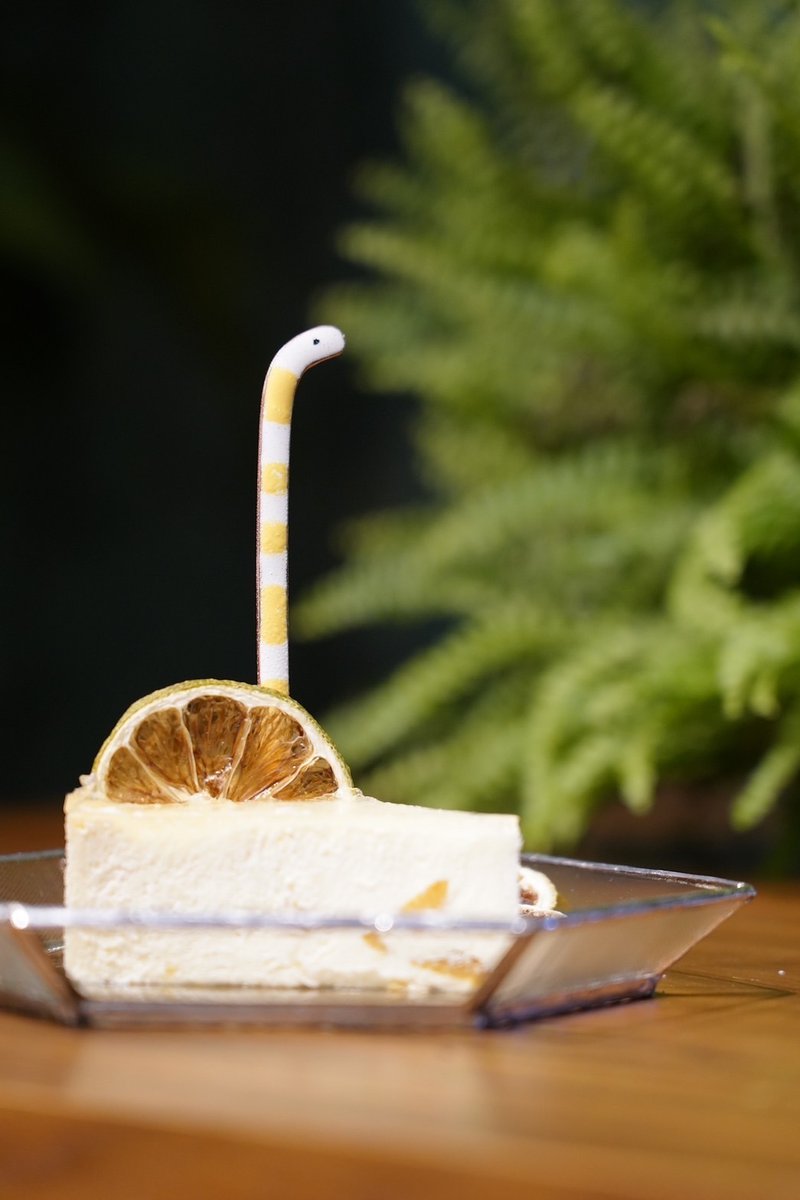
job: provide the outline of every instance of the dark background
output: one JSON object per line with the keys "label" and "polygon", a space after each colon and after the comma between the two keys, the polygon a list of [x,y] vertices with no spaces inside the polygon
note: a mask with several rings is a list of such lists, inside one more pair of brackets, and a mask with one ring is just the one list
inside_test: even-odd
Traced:
{"label": "dark background", "polygon": [[[296,0],[292,3],[215,3],[211,0],[103,0],[71,6],[49,1],[4,8],[0,129],[1,380],[3,409],[2,565],[0,667],[3,689],[0,798],[56,796],[74,785],[123,709],[139,695],[188,677],[254,678],[255,465],[260,388],[268,362],[279,345],[310,323],[311,304],[327,284],[349,274],[333,250],[336,230],[359,212],[350,186],[358,162],[396,150],[396,105],[404,79],[443,66],[415,5],[403,0]],[[292,453],[290,591],[295,595],[335,561],[332,536],[343,518],[414,494],[407,435],[408,397],[375,399],[359,389],[353,354],[304,378],[295,412]],[[402,649],[397,636],[364,634],[292,648],[292,692],[314,712],[386,671]]]}

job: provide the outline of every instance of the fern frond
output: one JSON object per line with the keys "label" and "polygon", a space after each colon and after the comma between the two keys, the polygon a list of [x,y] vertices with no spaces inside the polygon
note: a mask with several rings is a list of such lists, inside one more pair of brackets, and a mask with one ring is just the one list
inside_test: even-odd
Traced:
{"label": "fern frond", "polygon": [[[657,591],[690,523],[694,508],[667,503],[673,485],[669,456],[647,457],[635,445],[612,444],[562,461],[550,459],[534,472],[521,472],[502,483],[473,492],[426,522],[416,520],[401,537],[377,538],[373,549],[313,589],[294,610],[297,631],[303,636],[318,635],[371,620],[476,611],[492,603],[502,605],[503,596],[516,593],[523,598],[529,587],[537,582],[542,594],[547,578],[558,580],[582,562],[585,576],[575,580],[573,601],[560,600],[565,611],[584,611],[591,591],[612,589],[621,596],[625,585]],[[497,581],[497,560],[508,560],[510,571]],[[614,527],[613,537],[604,531]]]}
{"label": "fern frond", "polygon": [[658,777],[658,769],[654,731],[646,725],[629,739],[620,756],[615,761],[616,773],[622,798],[629,809],[636,814],[645,814],[653,805]]}
{"label": "fern frond", "polygon": [[737,796],[732,809],[732,820],[736,828],[742,830],[750,828],[763,818],[772,807],[782,792],[800,772],[800,712],[796,708],[784,718],[772,747],[762,758]]}
{"label": "fern frond", "polygon": [[[703,518],[677,571],[671,592],[671,610],[687,624],[720,631],[734,629],[745,612],[746,598],[737,589],[748,565],[757,566],[788,554],[793,558],[800,541],[800,479],[797,459],[786,453],[777,451],[753,465]],[[736,688],[727,692],[728,704],[737,707]]]}
{"label": "fern frond", "polygon": [[392,747],[401,746],[412,732],[421,728],[424,732],[449,706],[473,693],[488,677],[526,661],[535,660],[542,648],[569,636],[569,625],[552,615],[547,618],[530,608],[493,613],[491,619],[472,623],[448,635],[438,644],[404,666],[387,682],[361,700],[333,712],[327,723],[333,737],[357,766],[364,765]]}
{"label": "fern frond", "polygon": [[686,132],[657,113],[610,88],[596,89],[585,87],[577,93],[572,105],[576,118],[604,154],[634,179],[653,203],[672,212],[680,220],[691,225],[700,219],[706,224],[712,213],[729,228],[731,237],[741,234],[738,214],[733,203],[736,196],[735,181],[724,163]]}
{"label": "fern frond", "polygon": [[551,667],[536,690],[529,716],[529,743],[522,781],[522,815],[526,829],[548,843],[569,841],[588,818],[596,802],[616,793],[636,812],[645,811],[653,799],[656,781],[665,770],[680,771],[700,760],[719,743],[721,707],[716,687],[716,649],[711,638],[683,634],[658,618],[651,622],[604,627],[602,638],[587,638]]}
{"label": "fern frond", "polygon": [[569,13],[570,23],[586,54],[598,70],[616,78],[629,79],[635,76],[642,55],[647,53],[649,46],[648,39],[642,36],[641,26],[632,13],[620,6],[612,0],[593,0],[589,5],[578,0],[567,0],[563,6]]}
{"label": "fern frond", "polygon": [[563,5],[556,0],[539,0],[534,5],[523,0],[500,0],[505,11],[509,35],[518,50],[533,70],[537,85],[549,96],[562,96],[580,84],[583,75],[584,61],[568,22]]}
{"label": "fern frond", "polygon": [[783,695],[792,695],[800,677],[800,594],[788,595],[765,611],[754,603],[743,610],[742,618],[727,630],[721,644],[719,666],[719,685],[727,715],[736,719],[749,710],[764,718],[776,717],[781,708]]}
{"label": "fern frond", "polygon": [[447,808],[492,809],[513,806],[518,783],[528,682],[526,673],[512,670],[481,691],[472,703],[463,707],[452,721],[448,732],[439,734],[432,742],[399,753],[393,760],[369,772],[360,781],[365,790],[390,800]]}
{"label": "fern frond", "polygon": [[741,349],[748,346],[785,346],[794,350],[800,348],[800,308],[788,306],[780,295],[767,295],[753,298],[740,297],[706,306],[691,318],[699,334],[706,338]]}
{"label": "fern frond", "polygon": [[434,495],[466,496],[477,487],[495,487],[528,473],[536,466],[538,458],[530,432],[523,427],[499,426],[489,418],[468,424],[447,412],[424,415],[417,430],[416,440],[423,478]]}
{"label": "fern frond", "polygon": [[770,110],[794,141],[800,136],[800,104],[795,87],[797,55],[800,51],[800,21],[793,5],[789,5],[783,14],[777,15],[773,5],[764,6],[761,12],[751,4],[744,15],[749,27],[743,29],[735,20],[709,17],[707,23],[721,50],[720,61],[723,69],[730,74],[750,80],[768,102]]}

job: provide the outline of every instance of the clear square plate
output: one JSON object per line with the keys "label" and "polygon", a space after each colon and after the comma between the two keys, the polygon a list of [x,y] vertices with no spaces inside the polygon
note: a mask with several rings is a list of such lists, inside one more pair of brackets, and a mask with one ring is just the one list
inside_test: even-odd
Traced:
{"label": "clear square plate", "polygon": [[[497,1026],[651,995],[665,970],[756,892],[749,884],[716,878],[586,862],[539,855],[522,855],[522,863],[546,873],[557,886],[562,917],[520,917],[511,922],[466,922],[430,915],[207,914],[184,915],[74,911],[63,907],[63,851],[0,856],[0,1005],[45,1016],[64,1023],[120,1027],[213,1024],[252,1024],[437,1027]],[[389,991],[298,990],[245,987],[175,987],[155,993],[146,987],[117,988],[101,999],[87,999],[73,990],[61,966],[64,927],[197,932],[212,929],[233,937],[252,929],[289,931],[311,939],[332,928],[402,937],[406,932],[434,940],[444,932],[456,930],[498,938],[502,947],[491,973],[465,996],[446,992],[416,996]]]}

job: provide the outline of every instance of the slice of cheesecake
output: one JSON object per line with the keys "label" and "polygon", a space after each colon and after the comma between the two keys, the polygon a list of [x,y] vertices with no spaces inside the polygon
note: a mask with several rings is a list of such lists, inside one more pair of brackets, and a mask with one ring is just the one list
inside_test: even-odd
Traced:
{"label": "slice of cheesecake", "polygon": [[[381,802],[354,791],[329,800],[305,803],[257,799],[245,803],[196,797],[191,803],[121,803],[110,799],[90,780],[66,800],[66,904],[73,909],[114,910],[173,914],[282,913],[354,916],[432,912],[455,918],[510,921],[519,913],[519,824],[515,816],[442,811]],[[134,985],[254,985],[276,987],[409,989],[413,991],[469,990],[489,971],[509,941],[503,934],[326,929],[303,932],[187,930],[162,932],[133,929],[72,929],[66,931],[64,961],[69,978],[84,995],[105,995],[112,988]]]}
{"label": "slice of cheesecake", "polygon": [[[265,688],[208,679],[180,684],[143,698],[125,713],[106,740],[82,786],[66,799],[65,901],[69,909],[115,913],[221,916],[228,914],[363,917],[431,912],[455,920],[510,922],[519,914],[521,838],[517,816],[446,811],[381,802],[355,790],[346,765],[319,725],[294,700]],[[77,989],[92,997],[131,987],[239,986],[467,990],[484,976],[509,942],[507,933],[329,928],[304,931],[200,928],[156,931],[150,928],[68,926],[65,935],[64,967]],[[521,880],[527,904],[538,887],[540,906],[552,906],[547,881]]]}

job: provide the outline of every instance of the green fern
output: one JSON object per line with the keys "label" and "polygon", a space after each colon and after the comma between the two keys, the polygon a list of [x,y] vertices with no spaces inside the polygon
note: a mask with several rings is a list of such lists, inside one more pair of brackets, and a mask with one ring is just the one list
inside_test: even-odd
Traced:
{"label": "green fern", "polygon": [[366,273],[327,295],[319,315],[347,327],[369,387],[419,398],[415,445],[429,499],[415,509],[363,518],[342,533],[343,566],[306,595],[297,610],[297,630],[314,637],[368,623],[440,619],[443,633],[375,689],[330,716],[330,726],[365,784],[389,798],[449,806],[518,809],[532,844],[569,845],[580,837],[597,806],[617,796],[635,813],[648,811],[664,781],[741,780],[731,819],[738,829],[759,821],[783,797],[796,795],[800,766],[800,199],[800,5],[745,0],[725,7],[675,0],[651,12],[625,0],[462,0],[426,5],[462,76],[464,88],[423,80],[408,88],[401,117],[405,161],[363,168],[357,186],[372,214],[341,234],[341,251]]}

